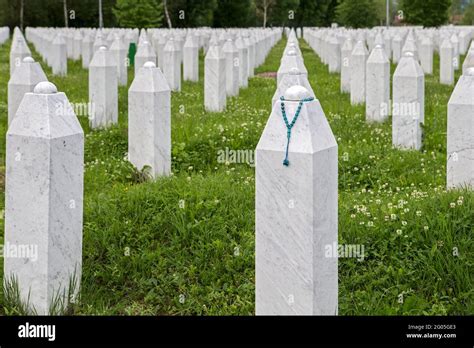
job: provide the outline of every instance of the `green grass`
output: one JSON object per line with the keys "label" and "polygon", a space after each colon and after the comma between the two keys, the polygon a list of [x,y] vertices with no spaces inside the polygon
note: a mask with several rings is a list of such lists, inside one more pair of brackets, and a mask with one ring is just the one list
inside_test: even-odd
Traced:
{"label": "green grass", "polygon": [[[271,110],[270,102],[276,87],[275,79],[252,77],[248,89],[241,90],[238,97],[228,99],[226,112],[208,114],[203,107],[203,56],[200,58],[200,83],[183,82],[182,92],[172,94],[172,176],[148,183],[125,159],[127,150],[127,87],[119,88],[119,124],[108,130],[91,131],[85,116],[79,118],[86,134],[83,267],[81,300],[73,309],[74,314],[161,315],[165,314],[252,315],[254,310],[254,169],[246,164],[218,163],[218,150],[254,150]],[[474,195],[466,191],[445,192],[446,130],[446,104],[453,87],[438,84],[438,61],[436,57],[434,75],[426,78],[426,136],[423,151],[400,151],[391,148],[391,121],[376,125],[365,124],[363,106],[351,107],[348,95],[339,93],[339,76],[331,74],[307,45],[300,42],[310,80],[339,143],[339,237],[342,244],[364,244],[366,257],[362,262],[352,259],[339,259],[339,314],[474,314],[474,244],[472,240]],[[69,61],[67,78],[56,77],[42,64],[49,79],[75,103],[88,102],[88,74],[78,62]],[[0,155],[4,158],[7,108],[8,57],[10,42],[0,47]],[[283,39],[272,50],[266,61],[256,72],[277,71],[285,43]],[[13,314],[21,312],[0,294],[0,314]],[[3,218],[0,222],[0,242],[3,242]],[[0,173],[3,185],[4,160]],[[455,246],[460,256],[452,256]],[[134,73],[129,69],[129,84]],[[4,205],[3,187],[0,208]]]}

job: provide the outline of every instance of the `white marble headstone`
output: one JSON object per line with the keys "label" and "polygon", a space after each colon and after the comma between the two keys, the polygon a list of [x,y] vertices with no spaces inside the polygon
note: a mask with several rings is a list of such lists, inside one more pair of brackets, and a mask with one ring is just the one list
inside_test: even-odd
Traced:
{"label": "white marble headstone", "polygon": [[4,281],[10,282],[15,279],[19,287],[20,299],[30,312],[45,315],[50,313],[56,301],[56,310],[61,311],[70,302],[74,302],[80,287],[82,264],[83,176],[84,137],[82,129],[64,93],[58,93],[55,86],[48,82],[41,82],[35,87],[34,92],[26,94],[7,133],[6,154],[5,244],[11,247],[21,248],[31,252],[13,257],[6,257],[4,261]]}

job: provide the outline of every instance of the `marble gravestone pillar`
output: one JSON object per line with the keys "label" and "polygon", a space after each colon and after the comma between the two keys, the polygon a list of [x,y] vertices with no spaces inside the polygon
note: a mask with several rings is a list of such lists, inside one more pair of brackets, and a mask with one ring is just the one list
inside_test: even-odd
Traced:
{"label": "marble gravestone pillar", "polygon": [[134,71],[135,75],[137,74],[139,69],[141,69],[146,62],[150,61],[156,64],[156,55],[154,50],[150,43],[147,41],[142,41],[139,45],[135,56],[135,60]]}
{"label": "marble gravestone pillar", "polygon": [[447,188],[467,188],[474,191],[474,67],[471,67],[461,76],[456,85],[448,103],[447,126]]}
{"label": "marble gravestone pillar", "polygon": [[365,96],[366,62],[368,53],[364,43],[359,40],[356,44],[351,54],[350,63],[351,74],[350,91],[350,97],[352,105],[360,104],[365,102]]}
{"label": "marble gravestone pillar", "polygon": [[204,85],[204,98],[205,110],[213,112],[219,112],[224,110],[226,105],[226,59],[222,56],[220,48],[215,44],[210,47],[205,58]]}
{"label": "marble gravestone pillar", "polygon": [[89,66],[89,99],[91,115],[89,115],[91,128],[100,128],[107,127],[118,122],[118,91],[117,64],[112,54],[106,47],[102,46],[95,54]]}
{"label": "marble gravestone pillar", "polygon": [[[318,100],[302,102],[300,114],[292,129],[288,152],[288,166],[282,163],[287,145],[287,128],[282,117],[282,108],[279,100],[274,106],[256,149],[256,315],[336,315],[338,303],[338,273],[337,250],[338,230],[338,185],[338,151],[336,141]],[[284,109],[290,123],[301,101],[311,96],[308,90],[301,86],[293,86],[285,92]]]}
{"label": "marble gravestone pillar", "polygon": [[422,67],[425,74],[432,74],[433,68],[433,45],[432,40],[428,37],[424,37],[421,42],[419,53],[420,61]]}
{"label": "marble gravestone pillar", "polygon": [[82,43],[81,54],[82,52],[82,67],[86,69],[87,69],[92,58],[93,54],[93,40],[90,34],[86,33],[83,38]]}
{"label": "marble gravestone pillar", "polygon": [[110,51],[115,60],[117,64],[117,74],[118,82],[119,86],[126,86],[128,82],[128,65],[129,63],[127,55],[128,50],[126,45],[120,37],[116,37],[111,44]]}
{"label": "marble gravestone pillar", "polygon": [[424,122],[424,74],[422,68],[415,59],[413,53],[409,52],[405,52],[398,64],[393,76],[393,99],[392,122],[392,143],[394,147],[405,149],[412,149],[419,150],[422,145],[422,125]]}
{"label": "marble gravestone pillar", "polygon": [[369,122],[383,122],[389,116],[390,102],[390,64],[383,47],[379,45],[376,45],[367,60],[366,69],[366,120]]}
{"label": "marble gravestone pillar", "polygon": [[189,33],[184,44],[183,53],[183,80],[188,81],[197,82],[199,79],[199,47],[197,42],[193,34]]}
{"label": "marble gravestone pillar", "polygon": [[160,69],[156,67],[155,62],[147,62],[138,72],[132,83],[128,92],[128,106],[129,112],[128,125],[129,143],[128,148],[129,160],[135,167],[141,170],[146,166],[150,167],[150,173],[154,178],[170,175],[171,169],[171,94],[170,89],[166,80]]}
{"label": "marble gravestone pillar", "polygon": [[166,44],[164,48],[163,59],[163,72],[168,83],[172,91],[181,91],[181,65],[180,50],[179,43],[176,43],[174,39],[171,37]]}
{"label": "marble gravestone pillar", "polygon": [[349,36],[345,41],[341,49],[341,69],[340,82],[341,92],[350,92],[350,72],[351,74],[350,65],[350,60],[352,51],[353,49],[352,40]]}
{"label": "marble gravestone pillar", "polygon": [[53,75],[66,76],[67,74],[67,47],[66,42],[61,34],[58,34],[54,39],[52,43],[51,51],[52,59],[52,63],[51,61]]}
{"label": "marble gravestone pillar", "polygon": [[32,251],[22,257],[6,257],[4,261],[4,282],[18,284],[20,299],[30,313],[42,315],[51,314],[61,314],[67,305],[75,300],[80,287],[82,263],[82,242],[84,150],[84,138],[83,131],[64,93],[58,93],[55,86],[48,82],[40,82],[35,88],[33,93],[26,94],[7,132],[6,153],[5,244]]}
{"label": "marble gravestone pillar", "polygon": [[246,88],[248,85],[248,71],[249,73],[248,64],[248,47],[244,44],[243,40],[239,35],[235,41],[235,45],[239,52],[238,64],[239,68],[239,87]]}
{"label": "marble gravestone pillar", "polygon": [[223,47],[222,51],[224,55],[226,60],[225,64],[226,72],[226,91],[228,96],[236,96],[239,91],[239,64],[238,66],[239,53],[237,49],[234,44],[232,39],[227,39]]}
{"label": "marble gravestone pillar", "polygon": [[445,39],[442,43],[440,50],[440,83],[443,84],[450,85],[454,84],[454,52],[452,45],[449,39]]}

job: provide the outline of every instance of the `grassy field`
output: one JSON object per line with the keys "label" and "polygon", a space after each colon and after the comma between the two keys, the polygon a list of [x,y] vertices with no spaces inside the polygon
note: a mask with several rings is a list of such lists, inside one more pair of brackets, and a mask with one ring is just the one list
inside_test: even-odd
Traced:
{"label": "grassy field", "polygon": [[[119,88],[119,123],[107,131],[90,131],[86,115],[79,118],[86,134],[83,269],[81,299],[72,310],[72,314],[165,315],[253,315],[254,309],[254,168],[247,164],[219,163],[218,152],[226,149],[251,150],[255,148],[271,109],[271,99],[276,88],[274,78],[254,77],[236,98],[229,99],[224,113],[206,113],[203,107],[203,57],[200,59],[200,83],[185,82],[181,92],[172,94],[172,176],[150,182],[126,161],[127,143],[127,87]],[[474,194],[466,191],[445,192],[446,132],[446,107],[452,88],[438,84],[439,60],[435,57],[435,74],[426,78],[426,133],[423,151],[399,151],[391,148],[391,122],[371,126],[365,123],[363,106],[351,107],[348,95],[339,93],[339,75],[331,74],[309,47],[301,40],[301,47],[312,86],[323,107],[339,145],[339,242],[347,244],[364,244],[365,260],[339,259],[339,311],[340,315],[363,314],[474,314],[474,243],[472,236],[474,221]],[[88,99],[88,71],[82,69],[80,62],[69,61],[67,78],[52,77],[51,70],[42,64],[49,79],[75,103],[86,103]],[[7,108],[8,57],[10,42],[0,47],[0,102],[1,210],[4,204],[4,161]],[[283,39],[273,49],[257,73],[277,71],[285,43]],[[22,311],[14,304],[5,302],[0,292],[0,314],[18,314]],[[3,243],[3,217],[0,221],[0,243]]]}

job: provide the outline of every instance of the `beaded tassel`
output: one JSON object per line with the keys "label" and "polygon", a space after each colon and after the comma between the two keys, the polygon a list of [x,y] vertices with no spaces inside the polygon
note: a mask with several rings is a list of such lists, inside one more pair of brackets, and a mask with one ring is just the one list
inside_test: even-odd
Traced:
{"label": "beaded tassel", "polygon": [[286,114],[284,102],[285,101],[284,96],[280,97],[281,103],[281,110],[284,122],[286,126],[287,130],[287,141],[285,158],[283,161],[283,165],[288,166],[289,166],[288,154],[291,135],[291,131],[295,123],[299,116],[303,103],[311,101],[315,99],[311,97],[300,100],[298,105],[297,110],[290,124],[286,115]]}

